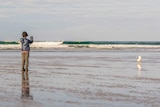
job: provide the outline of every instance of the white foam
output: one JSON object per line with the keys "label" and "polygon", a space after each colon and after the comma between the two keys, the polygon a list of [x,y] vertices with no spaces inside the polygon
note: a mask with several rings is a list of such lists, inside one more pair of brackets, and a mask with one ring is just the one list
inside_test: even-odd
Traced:
{"label": "white foam", "polygon": [[160,45],[123,45],[117,44],[111,45],[113,44],[105,45],[92,45],[92,44],[88,46],[91,48],[160,48]]}
{"label": "white foam", "polygon": [[31,44],[30,47],[33,48],[51,48],[60,46],[63,42],[35,42]]}
{"label": "white foam", "polygon": [[20,49],[21,45],[19,44],[9,44],[5,45],[0,45],[0,49]]}

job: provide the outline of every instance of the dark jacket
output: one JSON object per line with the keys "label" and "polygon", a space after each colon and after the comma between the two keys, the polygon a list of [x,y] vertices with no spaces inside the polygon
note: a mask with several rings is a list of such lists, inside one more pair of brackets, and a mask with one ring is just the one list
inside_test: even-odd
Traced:
{"label": "dark jacket", "polygon": [[22,45],[22,51],[30,51],[30,44],[33,43],[33,40],[30,40],[26,38],[21,38],[20,41]]}

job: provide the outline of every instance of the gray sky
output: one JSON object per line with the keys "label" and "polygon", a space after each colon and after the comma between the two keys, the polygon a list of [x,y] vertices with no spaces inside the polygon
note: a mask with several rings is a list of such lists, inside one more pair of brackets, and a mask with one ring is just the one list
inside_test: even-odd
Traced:
{"label": "gray sky", "polygon": [[35,40],[40,41],[48,41],[71,40],[94,40],[111,41],[109,40],[118,41],[116,40],[125,41],[160,41],[160,0],[0,0],[0,40],[19,40],[23,31],[27,31],[30,36],[34,36]]}

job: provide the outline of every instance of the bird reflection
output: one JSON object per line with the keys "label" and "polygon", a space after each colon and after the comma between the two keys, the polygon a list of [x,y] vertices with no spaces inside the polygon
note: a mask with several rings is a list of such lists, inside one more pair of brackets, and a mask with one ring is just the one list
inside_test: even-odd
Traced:
{"label": "bird reflection", "polygon": [[33,99],[33,97],[34,96],[30,95],[30,91],[29,80],[28,71],[22,71],[22,89],[20,90],[22,90],[21,94],[21,98],[24,99]]}
{"label": "bird reflection", "polygon": [[141,63],[137,63],[138,72],[137,75],[139,77],[141,77],[141,72],[142,68]]}

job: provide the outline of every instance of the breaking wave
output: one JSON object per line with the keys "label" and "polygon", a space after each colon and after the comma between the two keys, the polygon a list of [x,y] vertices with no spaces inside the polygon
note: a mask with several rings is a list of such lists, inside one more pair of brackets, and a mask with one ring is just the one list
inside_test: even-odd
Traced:
{"label": "breaking wave", "polygon": [[[153,42],[149,41],[67,41],[49,42],[45,41],[43,42],[35,42],[31,44],[31,48],[36,49],[40,49],[57,48],[97,48],[101,49],[116,48],[160,48],[160,42],[156,41]],[[0,49],[20,49],[21,47],[21,46],[20,42],[14,41],[0,41]]]}

